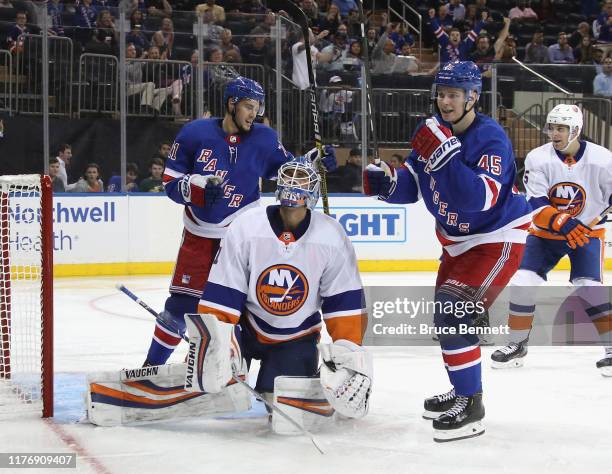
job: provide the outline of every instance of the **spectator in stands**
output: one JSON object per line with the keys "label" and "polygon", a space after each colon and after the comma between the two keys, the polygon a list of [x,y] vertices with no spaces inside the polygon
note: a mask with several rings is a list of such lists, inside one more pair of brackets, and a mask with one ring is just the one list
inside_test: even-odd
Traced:
{"label": "spectator in stands", "polygon": [[329,80],[329,88],[325,89],[321,92],[320,103],[320,109],[323,116],[323,121],[331,131],[332,136],[342,141],[348,141],[353,142],[357,140],[353,118],[353,106],[354,92],[346,87],[343,80],[340,76],[334,75]]}
{"label": "spectator in stands", "polygon": [[65,10],[63,0],[52,0],[47,3],[47,12],[51,23],[51,27],[49,29],[49,33],[53,35],[60,36],[64,36],[65,34],[63,24],[63,14]]}
{"label": "spectator in stands", "polygon": [[[159,145],[158,149],[153,156],[153,160],[155,158],[160,158],[164,164],[167,159],[172,146],[172,143],[169,141],[162,141]],[[192,65],[197,65],[197,54],[198,54],[197,50],[194,50],[191,61]],[[196,56],[194,61],[194,55]]]}
{"label": "spectator in stands", "polygon": [[272,52],[264,36],[255,36],[250,38],[241,46],[240,50],[244,63],[251,64],[261,64],[267,66],[272,64],[274,60],[270,57]]}
{"label": "spectator in stands", "polygon": [[13,7],[12,3],[8,0],[0,0],[0,8],[13,8]]}
{"label": "spectator in stands", "polygon": [[480,34],[475,42],[476,46],[474,52],[470,55],[469,59],[479,66],[482,72],[489,71],[489,77],[490,75],[490,65],[495,59],[495,50],[491,45],[489,36],[486,34]]}
{"label": "spectator in stands", "polygon": [[322,69],[329,72],[338,73],[344,71],[344,58],[348,49],[347,34],[347,27],[343,22],[337,29],[335,34],[333,34],[333,42],[321,50],[322,53],[329,55],[331,59],[322,67]]}
{"label": "spectator in stands", "polygon": [[141,113],[146,114],[152,114],[159,113],[162,105],[166,99],[165,93],[160,90],[156,90],[155,83],[151,81],[143,81],[143,70],[144,62],[137,60],[137,50],[134,44],[128,44],[126,50],[126,80],[127,84],[126,93],[128,97],[133,95],[140,94],[140,103]]}
{"label": "spectator in stands", "polygon": [[172,59],[173,55],[174,38],[175,36],[173,22],[170,18],[163,18],[161,24],[161,29],[154,33],[151,43],[159,48],[160,54],[162,59]]}
{"label": "spectator in stands", "polygon": [[332,5],[336,5],[338,7],[340,14],[342,18],[348,17],[350,10],[357,10],[357,6],[354,0],[333,0]]}
{"label": "spectator in stands", "polygon": [[182,116],[181,107],[182,83],[179,71],[175,71],[171,64],[165,64],[162,58],[158,47],[152,44],[147,51],[147,59],[154,60],[147,63],[144,70],[145,74],[144,78],[146,82],[152,81],[155,85],[155,95],[161,94],[158,102],[160,106],[164,103],[167,97],[172,97],[172,112],[177,117]]}
{"label": "spectator in stands", "polygon": [[464,32],[466,32],[473,28],[480,20],[480,18],[478,15],[478,9],[475,3],[468,3],[465,16],[461,24]]}
{"label": "spectator in stands", "polygon": [[371,56],[374,48],[376,45],[378,41],[378,29],[374,27],[369,27],[366,34],[367,38],[368,52],[369,56]]}
{"label": "spectator in stands", "polygon": [[577,48],[581,45],[583,38],[591,38],[591,30],[589,24],[586,22],[579,23],[576,31],[568,38],[568,42],[573,49]]}
{"label": "spectator in stands", "polygon": [[226,28],[222,31],[221,38],[221,42],[219,46],[224,53],[230,50],[233,50],[240,54],[240,48],[232,42],[232,33],[230,29]]}
{"label": "spectator in stands", "polygon": [[570,47],[568,41],[566,32],[559,32],[558,37],[558,42],[548,47],[549,55],[549,62],[557,64],[564,64],[562,63],[570,64],[575,62],[572,48]]}
{"label": "spectator in stands", "polygon": [[396,59],[395,46],[394,42],[389,38],[389,34],[393,31],[396,26],[392,23],[389,23],[385,32],[380,37],[372,53],[372,74],[391,74]]}
{"label": "spectator in stands", "polygon": [[447,5],[444,4],[439,6],[438,11],[437,21],[439,26],[447,33],[453,28],[454,24],[453,16],[449,14]]}
{"label": "spectator in stands", "polygon": [[345,23],[347,25],[348,33],[348,37],[351,39],[356,39],[361,38],[361,23],[358,10],[351,9]]}
{"label": "spectator in stands", "polygon": [[597,74],[593,82],[594,95],[612,98],[612,56],[609,56],[604,59],[603,64],[603,70],[601,73]]}
{"label": "spectator in stands", "polygon": [[[139,172],[138,165],[133,162],[128,162],[126,165],[126,183],[125,192],[138,192],[139,190],[138,181],[137,183]],[[115,174],[109,179],[109,183],[106,189],[106,192],[122,192],[122,178],[120,174]]]}
{"label": "spectator in stands", "polygon": [[517,0],[516,6],[510,9],[508,16],[512,21],[516,22],[537,21],[538,17],[537,13],[532,9],[530,7],[527,0]]}
{"label": "spectator in stands", "polygon": [[213,19],[216,24],[223,24],[226,20],[226,16],[224,7],[220,5],[217,5],[215,0],[206,0],[206,3],[200,4],[195,7],[196,14],[201,15],[208,11],[212,12]]}
{"label": "spectator in stands", "polygon": [[27,13],[23,11],[17,11],[15,19],[15,24],[10,27],[7,32],[6,37],[7,48],[11,53],[16,54],[23,52],[24,39],[23,36],[27,34],[31,34],[32,32],[27,24]]}
{"label": "spectator in stands", "polygon": [[149,41],[142,29],[142,25],[144,19],[141,10],[134,10],[129,21],[131,26],[130,31],[126,35],[126,44],[132,44],[136,47],[137,53],[137,57],[142,57],[149,46]]}
{"label": "spectator in stands", "polygon": [[94,29],[90,30],[84,30],[91,33],[89,40],[84,47],[84,52],[92,54],[113,55],[115,52],[113,38],[106,29]]}
{"label": "spectator in stands", "polygon": [[111,37],[111,46],[113,50],[117,50],[117,43],[119,35],[112,18],[111,14],[109,10],[100,10],[96,22],[96,28],[100,31],[104,31],[106,37]]}
{"label": "spectator in stands", "polygon": [[390,158],[390,162],[391,166],[395,169],[399,169],[402,168],[405,162],[405,158],[401,156],[403,155],[397,154],[393,154]]}
{"label": "spectator in stands", "polygon": [[465,6],[461,2],[461,0],[451,0],[447,6],[449,15],[453,18],[454,23],[460,22],[464,20],[466,14],[466,10]]}
{"label": "spectator in stands", "polygon": [[69,167],[70,169],[72,158],[72,147],[68,144],[62,144],[59,148],[57,157],[60,167],[58,175],[63,184],[65,189],[69,188],[68,187],[68,176],[67,171]]}
{"label": "spectator in stands", "polygon": [[348,49],[343,53],[343,63],[345,71],[357,73],[360,78],[361,71],[361,67],[363,63],[362,44],[361,40],[353,40],[350,44]]}
{"label": "spectator in stands", "polygon": [[239,50],[232,50],[234,49],[226,51],[223,53],[223,62],[228,63],[242,63],[242,59]]}
{"label": "spectator in stands", "polygon": [[[308,88],[310,84],[307,66],[307,61],[303,35],[300,33],[300,40],[295,43],[291,48],[293,61],[293,65],[292,80],[299,88],[303,90]],[[316,37],[309,28],[310,40],[310,50],[313,68],[316,68],[318,63],[323,63],[328,62],[333,58],[327,53],[321,53],[315,44],[330,34],[328,30],[321,31]]]}
{"label": "spectator in stands", "polygon": [[75,11],[75,23],[78,27],[85,28],[94,29],[97,17],[97,9],[92,4],[92,0],[81,0],[78,4]]}
{"label": "spectator in stands", "polygon": [[70,190],[70,192],[81,193],[95,193],[104,192],[104,186],[102,181],[100,178],[100,167],[95,163],[90,163],[86,166],[84,174]]}
{"label": "spectator in stands", "polygon": [[576,63],[581,64],[593,64],[593,46],[592,39],[588,36],[584,36],[586,37],[582,37],[581,44],[573,50],[573,52]]}
{"label": "spectator in stands", "polygon": [[593,33],[598,42],[603,43],[612,43],[612,0],[606,0],[602,7],[601,12],[593,24]]}
{"label": "spectator in stands", "polygon": [[406,25],[402,20],[397,25],[396,29],[389,34],[389,38],[394,42],[396,50],[396,54],[400,52],[404,44],[407,44],[412,47],[415,41],[413,36],[410,33]]}
{"label": "spectator in stands", "polygon": [[301,0],[299,3],[301,8],[308,18],[309,22],[309,26],[318,26],[319,16],[319,7],[316,0]]}
{"label": "spectator in stands", "polygon": [[358,148],[352,148],[349,153],[346,164],[337,168],[338,169],[332,173],[339,177],[339,181],[338,192],[349,193],[362,193],[362,165],[361,150]]}
{"label": "spectator in stands", "polygon": [[202,14],[202,20],[204,24],[204,34],[208,41],[212,43],[217,46],[221,44],[221,37],[223,33],[224,29],[221,25],[216,25],[214,19],[212,11],[208,10]]}
{"label": "spectator in stands", "polygon": [[507,35],[501,46],[501,48],[496,54],[496,60],[501,62],[508,63],[512,62],[512,58],[517,56],[517,47],[516,38],[512,35]]}
{"label": "spectator in stands", "polygon": [[164,162],[158,158],[152,158],[149,169],[150,173],[149,177],[142,180],[139,187],[139,192],[149,192],[162,193],[164,192],[163,181]]}
{"label": "spectator in stands", "polygon": [[593,59],[592,63],[595,67],[595,71],[597,75],[604,71],[603,70],[603,62],[605,55],[603,50],[599,48],[595,47],[594,47],[592,51],[592,59]]}
{"label": "spectator in stands", "polygon": [[167,0],[145,0],[144,2],[147,12],[149,16],[158,17],[171,17],[172,13],[172,8],[170,4]]}
{"label": "spectator in stands", "polygon": [[531,42],[527,44],[525,51],[525,57],[524,59],[525,63],[544,64],[549,63],[549,55],[548,48],[543,43],[544,39],[544,35],[543,31],[536,31],[533,35]]}
{"label": "spectator in stands", "polygon": [[61,169],[59,161],[57,157],[49,158],[49,175],[52,180],[52,190],[54,193],[59,192],[65,192],[65,187],[63,182],[59,174]]}
{"label": "spectator in stands", "polygon": [[319,28],[321,31],[328,30],[330,34],[334,34],[339,25],[342,23],[339,7],[333,3],[329,8],[326,15],[323,17],[319,23]]}
{"label": "spectator in stands", "polygon": [[450,61],[462,61],[467,60],[470,51],[478,34],[484,25],[484,21],[488,18],[488,11],[482,11],[481,21],[474,26],[469,32],[462,42],[459,28],[452,28],[449,35],[446,33],[439,23],[435,16],[435,9],[430,9],[428,13],[431,21],[431,27],[440,45],[440,67]]}

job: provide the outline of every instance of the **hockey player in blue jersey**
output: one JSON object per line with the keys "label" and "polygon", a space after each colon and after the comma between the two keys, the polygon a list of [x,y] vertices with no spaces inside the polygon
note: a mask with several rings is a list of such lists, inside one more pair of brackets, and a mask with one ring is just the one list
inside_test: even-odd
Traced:
{"label": "hockey player in blue jersey", "polygon": [[[427,120],[417,130],[412,140],[413,150],[403,167],[395,171],[384,163],[379,166],[369,165],[364,174],[365,193],[392,203],[412,203],[422,198],[428,210],[436,218],[436,232],[443,249],[436,285],[436,308],[468,308],[467,301],[475,309],[488,309],[520,265],[530,221],[530,210],[524,196],[520,195],[514,185],[516,171],[511,143],[501,127],[489,117],[476,113],[475,109],[481,90],[481,73],[473,61],[447,63],[436,75],[432,92],[438,114]],[[484,433],[481,372],[481,354],[477,334],[461,334],[460,324],[472,324],[471,318],[438,311],[433,318],[439,336],[444,363],[453,388],[449,392],[426,400],[424,418],[433,419],[434,441],[448,441],[476,436]]]}
{"label": "hockey player in blue jersey", "polygon": [[[237,77],[228,83],[224,92],[225,114],[223,118],[199,119],[186,124],[179,132],[169,152],[163,179],[166,193],[173,201],[184,206],[184,231],[170,288],[170,296],[166,301],[162,317],[171,322],[167,325],[157,322],[145,365],[160,365],[165,363],[181,340],[181,336],[170,327],[184,328],[184,314],[195,312],[221,239],[232,221],[243,212],[259,205],[259,178],[275,179],[280,165],[294,158],[278,140],[277,134],[272,128],[255,122],[256,117],[264,114],[264,91],[258,82],[243,77]],[[336,168],[334,149],[326,146],[322,158],[315,148],[305,155],[310,160],[320,159],[329,172]]]}

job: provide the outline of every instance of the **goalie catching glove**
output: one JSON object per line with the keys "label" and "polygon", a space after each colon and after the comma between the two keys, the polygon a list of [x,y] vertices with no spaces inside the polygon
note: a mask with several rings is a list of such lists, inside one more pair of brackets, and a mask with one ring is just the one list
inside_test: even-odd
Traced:
{"label": "goalie catching glove", "polygon": [[189,338],[189,351],[187,359],[187,367],[185,379],[185,391],[197,392],[218,393],[231,382],[233,377],[246,374],[246,364],[242,357],[239,345],[234,334],[235,325],[220,321],[212,314],[185,314],[185,321]]}
{"label": "goalie catching glove", "polygon": [[218,201],[222,199],[223,195],[223,190],[221,185],[222,181],[220,177],[212,175],[204,175],[194,174],[192,175],[186,175],[180,180],[179,189],[186,204],[191,204],[197,207],[212,207]]}
{"label": "goalie catching glove", "polygon": [[429,118],[425,122],[416,132],[412,140],[412,147],[417,153],[427,161],[425,168],[426,172],[434,171],[438,170],[448,163],[455,155],[459,153],[461,147],[461,143],[458,138],[453,135],[450,129],[440,124],[436,118]]}
{"label": "goalie catching glove", "polygon": [[340,339],[331,344],[319,344],[318,346],[323,362],[320,371],[320,380],[326,398],[334,409],[342,415],[352,418],[360,418],[366,415],[368,411],[373,375],[372,355],[361,346],[347,340]]}

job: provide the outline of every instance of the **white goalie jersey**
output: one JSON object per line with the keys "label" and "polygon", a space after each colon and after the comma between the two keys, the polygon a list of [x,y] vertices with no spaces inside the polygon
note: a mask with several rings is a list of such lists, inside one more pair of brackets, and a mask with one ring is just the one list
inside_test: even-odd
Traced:
{"label": "white goalie jersey", "polygon": [[309,212],[307,227],[296,241],[290,232],[278,232],[272,223],[271,213],[276,206],[254,209],[243,214],[232,223],[216,257],[198,309],[199,313],[212,313],[220,320],[236,324],[242,317],[255,331],[260,342],[273,344],[298,338],[321,330],[323,319],[333,340],[346,339],[360,345],[367,322],[364,296],[353,247],[341,226],[334,219],[318,212]]}
{"label": "white goalie jersey", "polygon": [[[612,153],[605,148],[587,141],[581,141],[579,150],[574,157],[566,157],[556,152],[551,142],[532,150],[526,157],[524,180],[528,200],[534,212],[546,206],[551,205],[588,225],[596,216],[608,206],[612,189]],[[564,237],[534,226],[533,233],[541,237],[558,240]],[[601,228],[602,224],[595,227]]]}

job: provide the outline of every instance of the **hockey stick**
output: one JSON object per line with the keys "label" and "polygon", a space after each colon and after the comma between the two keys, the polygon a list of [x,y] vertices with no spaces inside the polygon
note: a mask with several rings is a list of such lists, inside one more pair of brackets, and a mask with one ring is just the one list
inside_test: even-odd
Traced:
{"label": "hockey stick", "polygon": [[361,29],[362,52],[364,67],[364,71],[363,72],[365,84],[367,109],[367,119],[372,139],[372,144],[374,163],[378,166],[381,162],[379,155],[378,144],[378,139],[372,111],[372,100],[371,93],[372,89],[371,84],[371,74],[369,52],[366,31],[366,18],[364,13],[362,1],[360,0],[355,0],[359,12]]}
{"label": "hockey stick", "polygon": [[[302,31],[309,79],[309,88],[310,106],[313,122],[313,136],[315,145],[319,152],[320,157],[323,157],[324,152],[319,121],[319,114],[317,102],[315,77],[310,50],[310,29],[308,23],[308,18],[301,8],[291,1],[287,1],[286,4],[290,13],[294,19],[296,19]],[[326,170],[319,159],[318,166],[318,170],[321,180],[320,186],[324,213],[329,215],[329,204],[327,188]]]}
{"label": "hockey stick", "polygon": [[589,223],[588,227],[592,227],[596,225],[603,219],[607,216],[606,215],[612,212],[612,204],[605,209]]}
{"label": "hockey stick", "polygon": [[[256,398],[261,401],[271,410],[278,414],[309,438],[315,447],[321,454],[326,454],[318,444],[313,434],[306,430],[298,423],[273,403],[266,400],[263,395],[258,392],[239,377],[234,374],[233,380],[245,388]],[[142,307],[153,316],[156,320],[165,324],[172,330],[179,334],[184,341],[189,343],[189,338],[182,332],[177,329],[172,321],[168,321],[161,318],[160,314],[153,309],[122,284],[117,284],[116,288]]]}

